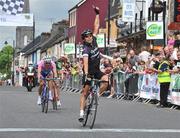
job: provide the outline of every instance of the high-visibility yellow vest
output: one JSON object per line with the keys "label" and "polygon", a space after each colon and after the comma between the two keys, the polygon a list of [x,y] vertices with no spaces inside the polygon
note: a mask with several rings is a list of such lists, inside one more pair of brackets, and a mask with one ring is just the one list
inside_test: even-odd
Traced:
{"label": "high-visibility yellow vest", "polygon": [[[167,71],[165,71],[158,74],[158,79],[159,83],[170,82],[171,82],[171,77],[169,72]],[[159,65],[158,69],[159,71],[163,63],[164,64],[165,63],[169,65],[170,64],[166,61],[164,61]]]}

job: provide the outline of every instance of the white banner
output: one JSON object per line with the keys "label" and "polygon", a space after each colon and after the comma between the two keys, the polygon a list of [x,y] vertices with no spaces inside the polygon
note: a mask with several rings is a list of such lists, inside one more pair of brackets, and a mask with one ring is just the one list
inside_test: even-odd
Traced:
{"label": "white banner", "polygon": [[146,27],[146,38],[147,40],[162,39],[164,38],[163,33],[163,22],[161,21],[156,21],[152,22],[147,22]]}
{"label": "white banner", "polygon": [[135,22],[135,4],[136,0],[123,0],[122,4],[123,3],[122,17],[122,21],[127,22]]}
{"label": "white banner", "polygon": [[148,74],[143,76],[142,84],[140,90],[140,97],[142,98],[153,99],[152,94],[152,80],[149,78],[152,77]]}
{"label": "white banner", "polygon": [[0,26],[33,26],[33,14],[20,14],[14,15],[4,14],[0,14]]}
{"label": "white banner", "polygon": [[170,98],[171,102],[172,103],[176,105],[180,105],[180,74],[176,75],[178,74],[174,74],[172,75],[171,76],[171,83],[170,87],[171,93],[171,100]]}

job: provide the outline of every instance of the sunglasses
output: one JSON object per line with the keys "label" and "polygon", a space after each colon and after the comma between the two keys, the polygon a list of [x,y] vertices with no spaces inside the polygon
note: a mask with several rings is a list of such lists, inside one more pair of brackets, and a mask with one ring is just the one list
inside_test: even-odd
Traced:
{"label": "sunglasses", "polygon": [[92,35],[86,35],[85,38],[92,37]]}

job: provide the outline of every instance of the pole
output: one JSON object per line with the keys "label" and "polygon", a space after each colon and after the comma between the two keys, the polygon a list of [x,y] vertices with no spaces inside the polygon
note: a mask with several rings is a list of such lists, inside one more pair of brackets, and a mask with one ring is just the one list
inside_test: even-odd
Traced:
{"label": "pole", "polygon": [[[108,30],[107,43],[109,47],[110,43],[110,26],[111,28],[110,23],[110,10],[111,6],[110,8],[111,4],[110,5],[111,1],[112,0],[109,0],[108,3]],[[109,55],[108,54],[108,49],[106,45],[105,46],[105,54]]]}
{"label": "pole", "polygon": [[12,85],[15,86],[15,78],[14,80],[15,76],[15,40],[13,40],[13,66],[12,70],[13,68],[12,75]]}
{"label": "pole", "polygon": [[166,44],[166,1],[164,1],[163,4],[163,36],[164,42],[163,40],[164,43],[163,44],[165,48]]}
{"label": "pole", "polygon": [[[155,7],[155,0],[153,0],[152,4],[153,6],[153,10]],[[154,21],[154,15],[155,15],[153,11],[152,12],[152,21]]]}

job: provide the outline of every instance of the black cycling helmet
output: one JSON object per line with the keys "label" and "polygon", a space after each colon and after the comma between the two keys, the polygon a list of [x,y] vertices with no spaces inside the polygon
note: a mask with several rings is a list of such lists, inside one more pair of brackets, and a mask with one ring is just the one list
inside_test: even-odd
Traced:
{"label": "black cycling helmet", "polygon": [[92,35],[93,34],[91,30],[89,29],[84,30],[81,34],[81,38],[84,39],[85,37],[86,36],[90,34]]}

